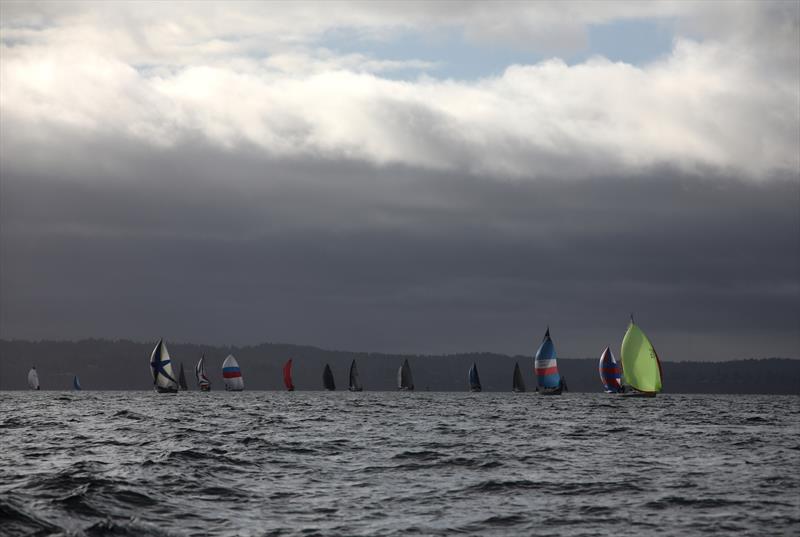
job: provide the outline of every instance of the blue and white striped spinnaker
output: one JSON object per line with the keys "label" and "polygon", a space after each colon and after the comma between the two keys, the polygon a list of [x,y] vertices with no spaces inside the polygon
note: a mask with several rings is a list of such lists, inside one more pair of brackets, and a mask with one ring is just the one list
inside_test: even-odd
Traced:
{"label": "blue and white striped spinnaker", "polygon": [[550,336],[549,327],[548,327],[542,343],[536,353],[534,366],[539,388],[558,388],[561,383],[561,378],[557,366],[556,351],[554,345]]}

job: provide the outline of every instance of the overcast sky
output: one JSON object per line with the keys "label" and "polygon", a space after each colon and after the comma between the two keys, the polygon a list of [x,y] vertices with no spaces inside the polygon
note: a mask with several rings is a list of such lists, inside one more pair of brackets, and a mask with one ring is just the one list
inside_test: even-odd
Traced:
{"label": "overcast sky", "polygon": [[334,349],[425,353],[470,351],[532,354],[548,323],[561,357],[596,356],[608,344],[617,349],[632,311],[665,360],[696,360],[800,355],[800,5],[796,2],[374,3],[38,3],[0,4],[0,337],[29,339],[103,337],[241,344],[269,341],[308,344]]}

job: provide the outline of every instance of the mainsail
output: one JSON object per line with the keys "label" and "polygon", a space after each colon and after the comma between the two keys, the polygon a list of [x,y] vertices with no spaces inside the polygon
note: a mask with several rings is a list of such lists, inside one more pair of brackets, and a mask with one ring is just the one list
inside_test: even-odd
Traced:
{"label": "mainsail", "polygon": [[29,371],[27,378],[28,385],[30,389],[35,390],[39,390],[40,388],[39,378],[35,366]]}
{"label": "mainsail", "polygon": [[601,355],[599,362],[599,372],[600,378],[606,393],[616,393],[620,391],[621,385],[622,370],[620,365],[615,358],[611,349],[607,346]]}
{"label": "mainsail", "polygon": [[469,387],[470,391],[475,392],[480,392],[482,389],[477,368],[476,363],[473,363],[468,373],[468,379]]}
{"label": "mainsail", "polygon": [[199,361],[196,366],[195,372],[198,386],[201,391],[210,391],[211,385],[210,381],[207,375],[204,364],[204,354]]}
{"label": "mainsail", "polygon": [[351,363],[349,375],[349,391],[358,392],[362,391],[363,387],[361,383],[360,378],[355,359]]}
{"label": "mainsail", "polygon": [[184,391],[188,390],[188,387],[185,376],[183,363],[181,362],[179,370],[179,376],[178,380],[179,384],[180,391]]}
{"label": "mainsail", "polygon": [[398,370],[397,379],[398,389],[405,391],[414,391],[414,384],[410,366],[408,360],[406,359]]}
{"label": "mainsail", "polygon": [[285,386],[288,391],[294,391],[295,387],[292,380],[292,370],[293,360],[290,358],[283,367],[283,378]]}
{"label": "mainsail", "polygon": [[325,389],[331,391],[335,391],[336,388],[333,375],[330,366],[326,363],[323,373],[323,384]]}
{"label": "mainsail", "polygon": [[548,327],[542,343],[536,353],[535,358],[535,371],[539,388],[541,388],[541,393],[548,394],[560,394],[562,385],[557,366],[556,353],[554,345],[552,341]]}
{"label": "mainsail", "polygon": [[178,391],[178,384],[175,378],[171,364],[171,360],[166,345],[163,340],[159,340],[151,355],[150,361],[151,371],[155,389],[160,393],[173,393]]}
{"label": "mainsail", "polygon": [[225,387],[227,391],[242,391],[244,388],[243,380],[239,364],[233,355],[228,355],[222,364]]}
{"label": "mainsail", "polygon": [[77,375],[74,375],[73,380],[73,388],[75,391],[79,391],[83,389],[82,388],[79,379]]}
{"label": "mainsail", "polygon": [[515,392],[526,392],[525,387],[521,371],[518,362],[514,364],[515,366],[513,374],[512,389]]}
{"label": "mainsail", "polygon": [[623,369],[624,383],[642,394],[653,396],[662,390],[662,378],[661,363],[653,346],[645,334],[634,322],[632,318],[622,343],[621,354]]}

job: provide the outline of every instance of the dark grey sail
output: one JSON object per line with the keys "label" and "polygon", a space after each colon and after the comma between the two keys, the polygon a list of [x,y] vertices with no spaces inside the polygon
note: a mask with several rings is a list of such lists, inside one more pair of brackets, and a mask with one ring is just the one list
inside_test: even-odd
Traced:
{"label": "dark grey sail", "polygon": [[481,392],[482,389],[476,364],[474,362],[468,373],[469,388],[471,392]]}
{"label": "dark grey sail", "polygon": [[179,372],[179,380],[178,378],[179,386],[181,391],[185,391],[188,390],[188,387],[185,376],[183,363],[181,361]]}
{"label": "dark grey sail", "polygon": [[404,391],[414,391],[414,384],[410,366],[408,360],[406,359],[398,371],[398,375],[397,379],[398,385],[398,389]]}
{"label": "dark grey sail", "polygon": [[513,392],[521,393],[526,391],[521,371],[518,362],[517,362],[514,369],[513,376],[513,381],[512,388]]}
{"label": "dark grey sail", "polygon": [[355,392],[359,392],[363,390],[363,387],[361,383],[355,359],[353,360],[350,367],[349,380],[349,391]]}
{"label": "dark grey sail", "polygon": [[329,391],[335,391],[336,388],[333,375],[330,366],[326,363],[323,373],[323,384],[325,389]]}

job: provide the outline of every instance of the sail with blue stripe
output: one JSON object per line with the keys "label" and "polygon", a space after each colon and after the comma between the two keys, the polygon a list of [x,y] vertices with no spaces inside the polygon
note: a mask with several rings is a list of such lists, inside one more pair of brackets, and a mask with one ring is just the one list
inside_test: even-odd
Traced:
{"label": "sail with blue stripe", "polygon": [[598,366],[600,378],[606,393],[617,393],[621,390],[622,372],[622,366],[615,358],[611,349],[607,346],[601,355]]}
{"label": "sail with blue stripe", "polygon": [[151,354],[150,363],[152,376],[155,389],[160,393],[174,393],[178,391],[178,384],[172,369],[170,356],[165,343],[160,339]]}
{"label": "sail with blue stripe", "polygon": [[244,388],[243,380],[239,364],[233,355],[228,355],[222,364],[224,383],[227,391],[242,391]]}
{"label": "sail with blue stripe", "polygon": [[561,388],[561,377],[558,371],[556,352],[548,327],[542,343],[536,353],[534,366],[539,388],[552,389]]}

